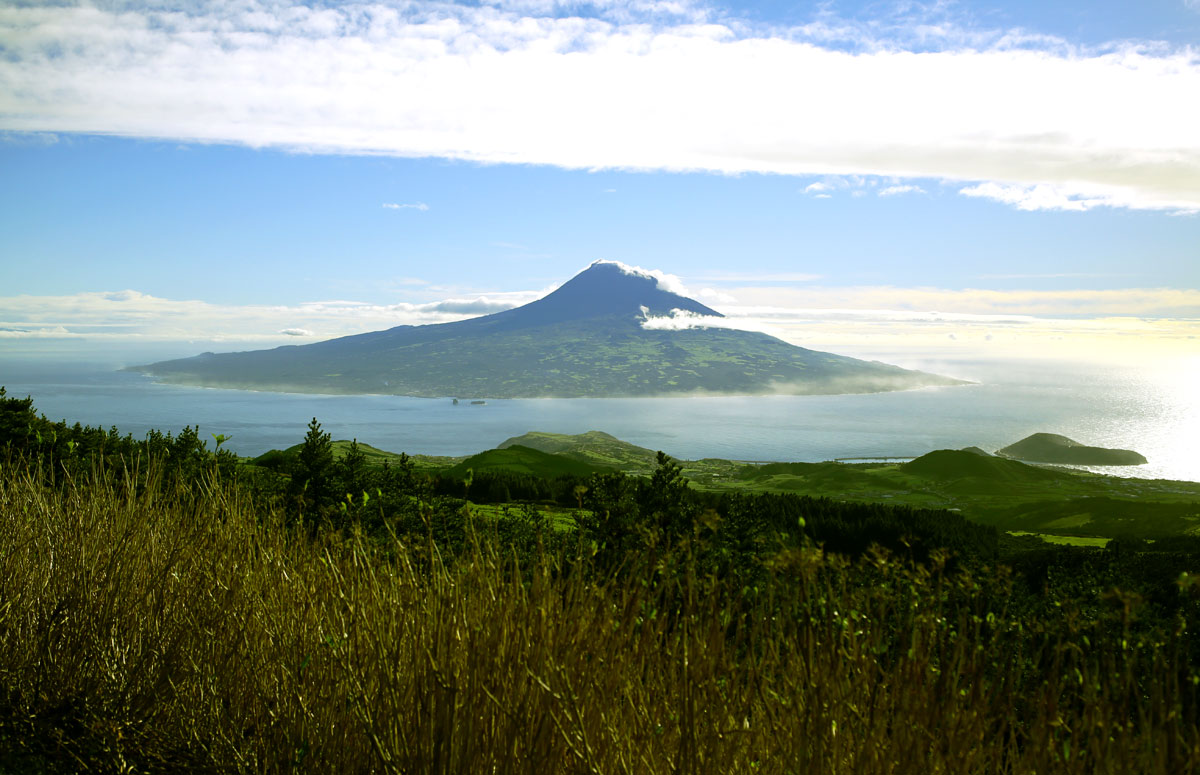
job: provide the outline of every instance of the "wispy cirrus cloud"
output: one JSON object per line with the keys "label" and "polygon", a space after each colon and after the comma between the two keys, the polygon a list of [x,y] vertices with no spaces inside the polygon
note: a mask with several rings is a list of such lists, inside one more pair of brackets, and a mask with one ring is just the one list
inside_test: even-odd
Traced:
{"label": "wispy cirrus cloud", "polygon": [[1200,210],[1200,132],[1200,57],[1195,50],[1122,43],[1091,50],[1019,30],[995,30],[966,25],[935,3],[923,18],[846,21],[824,13],[809,24],[784,29],[759,26],[710,11],[699,3],[607,2],[568,4],[537,0],[471,6],[437,2],[352,2],[322,7],[267,0],[191,5],[146,2],[0,7],[0,128],[17,132],[85,132],[326,152],[450,158],[492,163],[536,163],[575,169],[698,170],[730,174],[757,172],[810,176],[839,175],[959,181],[961,193],[1028,210],[1082,210],[1103,207],[1189,212]]}
{"label": "wispy cirrus cloud", "polygon": [[[988,199],[1013,206],[1020,210],[1030,211],[1049,210],[1083,212],[1099,207],[1138,208],[1130,191],[1115,186],[1082,184],[1031,184],[986,182],[960,189],[959,193],[964,196]],[[1174,210],[1180,214],[1200,213],[1200,203],[1186,206],[1182,204]]]}
{"label": "wispy cirrus cloud", "polygon": [[831,198],[834,192],[848,191],[852,197],[863,197],[872,192],[879,197],[890,197],[908,194],[926,194],[925,189],[914,183],[902,183],[899,178],[874,175],[827,175],[822,180],[809,184],[803,189],[803,193],[820,198]]}
{"label": "wispy cirrus cloud", "polygon": [[924,189],[917,185],[906,184],[900,185],[893,185],[883,188],[878,191],[878,196],[882,197],[886,197],[910,194],[922,194],[926,193]]}
{"label": "wispy cirrus cloud", "polygon": [[428,205],[422,202],[417,202],[413,203],[385,203],[381,206],[385,209],[398,210],[403,210],[410,209],[420,211],[427,211],[430,209]]}

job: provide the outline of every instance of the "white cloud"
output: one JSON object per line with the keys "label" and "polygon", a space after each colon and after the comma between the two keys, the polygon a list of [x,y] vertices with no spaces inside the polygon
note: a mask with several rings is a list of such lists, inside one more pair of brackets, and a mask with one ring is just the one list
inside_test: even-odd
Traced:
{"label": "white cloud", "polygon": [[385,203],[381,206],[386,209],[398,210],[409,209],[414,209],[420,211],[429,211],[429,206],[422,202],[417,202],[415,203]]}
{"label": "white cloud", "polygon": [[424,313],[440,313],[461,316],[475,316],[489,314],[509,309],[516,306],[510,298],[492,298],[485,295],[474,299],[450,299],[416,306]]}
{"label": "white cloud", "polygon": [[852,197],[859,198],[866,196],[872,189],[880,198],[908,194],[926,194],[925,189],[915,183],[903,184],[896,176],[883,176],[871,174],[863,175],[827,175],[820,181],[814,182],[803,189],[804,193],[811,194],[818,198],[831,198],[830,192],[839,191],[848,191]]}
{"label": "white cloud", "polygon": [[59,138],[52,133],[38,132],[16,132],[0,130],[0,143],[12,146],[22,146],[41,147],[54,145],[59,142]]}
{"label": "white cloud", "polygon": [[695,293],[697,299],[704,301],[710,304],[736,304],[738,300],[734,296],[725,292],[716,289],[708,288],[703,288]]}
{"label": "white cloud", "polygon": [[133,291],[83,293],[65,296],[30,296],[0,297],[0,339],[79,337],[100,340],[163,341],[288,341],[300,337],[322,339],[406,325],[448,322],[509,309],[539,298],[546,291],[501,293],[417,303],[374,304],[351,300],[314,301],[295,305],[223,305],[194,300],[165,299]]}
{"label": "white cloud", "polygon": [[[1200,334],[1200,290],[1148,288],[1050,291],[873,287],[751,286],[730,289],[737,302],[705,299],[726,317],[716,318],[680,312],[647,320],[646,327],[667,330],[714,327],[761,331],[807,348],[882,358],[891,349],[946,346],[949,332],[957,336],[955,345],[980,356],[1005,352],[1022,356],[1053,351],[1070,358],[1089,352],[1100,358],[1145,357],[1155,354],[1195,354],[1195,343]],[[210,304],[202,301],[165,299],[133,291],[85,293],[58,297],[34,296],[0,297],[0,340],[14,353],[22,346],[43,349],[58,341],[88,348],[96,344],[171,347],[186,355],[206,349],[244,350],[381,330],[399,325],[447,322],[514,307],[543,296],[547,290],[466,296],[425,303],[372,304],[350,300],[330,300],[283,306]]]}
{"label": "white cloud", "polygon": [[920,186],[907,184],[901,185],[893,185],[883,188],[878,191],[878,196],[885,197],[909,194],[922,194],[927,193]]}
{"label": "white cloud", "polygon": [[[989,199],[1011,205],[1025,211],[1048,210],[1083,212],[1098,207],[1138,207],[1138,202],[1125,190],[1118,188],[1089,185],[1061,184],[999,184],[992,181],[960,189],[959,193],[966,196]],[[1193,206],[1185,206],[1182,202],[1175,210],[1182,212],[1200,212],[1200,201]]]}
{"label": "white cloud", "polygon": [[636,266],[627,265],[619,261],[601,259],[593,262],[592,265],[601,264],[614,265],[626,274],[650,279],[655,281],[659,289],[665,291],[687,297],[692,295],[678,276],[657,270],[649,270]]}
{"label": "white cloud", "polygon": [[425,2],[352,2],[321,8],[262,0],[195,6],[141,2],[95,6],[8,5],[0,8],[0,130],[15,132],[86,132],[327,152],[442,157],[493,163],[534,163],[581,169],[642,169],[957,180],[965,192],[1025,209],[1084,210],[1100,206],[1187,212],[1200,210],[1200,132],[1200,61],[1195,50],[1125,45],[1090,51],[1022,32],[967,29],[939,11],[915,24],[862,25],[824,17],[802,28],[771,30],[736,21],[713,23],[718,16],[695,4],[599,2],[577,6],[544,0],[523,0],[479,7]]}
{"label": "white cloud", "polygon": [[151,298],[137,291],[128,289],[121,291],[100,293],[99,297],[105,300],[117,302],[138,301]]}
{"label": "white cloud", "polygon": [[699,328],[727,328],[744,330],[750,328],[744,323],[735,323],[725,318],[703,315],[690,311],[674,309],[669,316],[648,316],[642,320],[641,325],[646,330],[683,330]]}

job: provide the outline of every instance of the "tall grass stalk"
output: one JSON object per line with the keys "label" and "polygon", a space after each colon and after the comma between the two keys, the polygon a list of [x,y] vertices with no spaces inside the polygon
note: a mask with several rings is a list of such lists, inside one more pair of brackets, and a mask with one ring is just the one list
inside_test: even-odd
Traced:
{"label": "tall grass stalk", "polygon": [[621,572],[604,574],[580,559],[556,554],[525,560],[509,555],[481,526],[468,554],[451,560],[430,540],[394,538],[384,544],[363,537],[290,526],[211,474],[187,487],[144,485],[155,473],[99,473],[50,488],[37,470],[9,460],[0,473],[0,761],[59,770],[442,773],[1108,773],[1182,773],[1200,767],[1194,679],[1176,656],[1185,632],[1151,643],[1130,641],[1119,620],[1132,603],[1118,599],[1108,629],[1083,626],[1066,610],[1058,620],[1016,621],[993,605],[1004,577],[907,564],[878,552],[855,565],[811,547],[774,554],[763,586],[745,589],[697,571],[688,544],[631,558]]}

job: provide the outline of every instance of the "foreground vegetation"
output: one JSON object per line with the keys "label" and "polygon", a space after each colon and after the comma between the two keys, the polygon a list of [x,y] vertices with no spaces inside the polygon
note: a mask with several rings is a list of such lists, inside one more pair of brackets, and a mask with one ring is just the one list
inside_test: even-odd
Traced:
{"label": "foreground vegetation", "polygon": [[648,479],[599,472],[571,489],[575,520],[555,528],[535,508],[479,509],[465,499],[475,481],[457,480],[459,489],[403,464],[365,468],[352,448],[339,462],[316,422],[287,472],[247,466],[206,450],[195,431],[140,441],[48,428],[31,419],[31,406],[0,397],[0,597],[0,771],[496,772],[1177,773],[1200,769],[1197,553],[1185,544],[1160,552],[1117,539],[1102,551],[1060,547],[1022,553],[1010,571],[997,563],[998,535],[957,515],[781,495],[707,494],[688,487],[678,467],[663,457]]}

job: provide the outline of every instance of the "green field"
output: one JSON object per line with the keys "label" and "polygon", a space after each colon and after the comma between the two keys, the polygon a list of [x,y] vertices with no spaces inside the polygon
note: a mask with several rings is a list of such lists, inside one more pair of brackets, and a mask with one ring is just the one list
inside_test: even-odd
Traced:
{"label": "green field", "polygon": [[1009,534],[1016,537],[1029,536],[1037,537],[1047,543],[1068,546],[1103,548],[1109,543],[1111,539],[1105,538],[1074,536],[1064,536],[1049,534],[1031,533],[1023,531],[1009,531]]}

